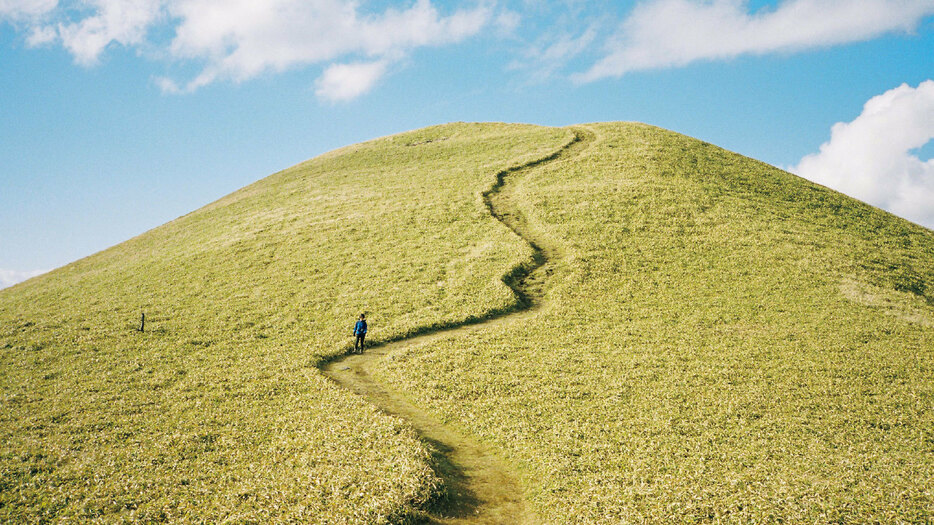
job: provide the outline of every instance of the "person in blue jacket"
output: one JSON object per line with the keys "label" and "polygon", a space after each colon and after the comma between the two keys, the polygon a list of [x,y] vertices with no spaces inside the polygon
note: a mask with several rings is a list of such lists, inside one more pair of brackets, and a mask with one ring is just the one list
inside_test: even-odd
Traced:
{"label": "person in blue jacket", "polygon": [[361,313],[358,321],[356,322],[353,333],[355,337],[354,350],[359,353],[362,353],[364,348],[364,342],[367,331],[367,324],[365,318],[365,314]]}

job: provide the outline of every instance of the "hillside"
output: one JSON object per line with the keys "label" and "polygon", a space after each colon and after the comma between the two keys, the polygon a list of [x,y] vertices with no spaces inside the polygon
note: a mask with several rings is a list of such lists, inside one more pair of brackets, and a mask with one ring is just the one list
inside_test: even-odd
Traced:
{"label": "hillside", "polygon": [[[932,232],[771,167],[678,134],[639,124],[593,125],[596,138],[578,157],[547,164],[519,181],[516,201],[534,227],[565,252],[556,266],[541,314],[521,323],[484,330],[410,349],[380,363],[381,377],[445,420],[495,445],[520,472],[530,501],[546,521],[583,523],[703,521],[770,522],[929,522],[934,510],[934,287],[934,236]],[[436,370],[427,382],[411,371]]]}
{"label": "hillside", "polygon": [[[641,124],[613,123],[563,129],[501,124],[453,124],[427,128],[337,150],[259,181],[230,196],[120,245],[0,293],[0,521],[74,520],[395,522],[435,505],[448,480],[437,469],[436,447],[419,437],[413,422],[381,412],[374,404],[328,380],[319,368],[349,349],[351,324],[360,311],[368,312],[373,342],[396,341],[444,327],[472,326],[399,347],[369,364],[373,377],[443,425],[491,450],[512,473],[527,508],[543,522],[694,521],[926,521],[934,512],[934,233],[769,166],[678,134]],[[483,194],[508,178],[508,196],[487,206]],[[536,308],[509,322],[481,323],[532,306]],[[135,332],[141,310],[147,314],[147,332]]]}
{"label": "hillside", "polygon": [[[498,277],[527,255],[527,248],[486,213],[478,194],[492,185],[498,169],[557,150],[570,136],[568,131],[527,126],[455,124],[399,135],[339,150],[266,178],[204,208],[115,247],[0,293],[0,480],[0,522],[64,517],[78,519],[265,520],[290,518],[349,523],[382,518],[424,501],[436,481],[427,464],[427,451],[409,428],[328,382],[316,368],[322,360],[346,350],[357,313],[367,310],[374,339],[399,337],[429,324],[455,322],[509,306],[513,295]],[[142,309],[147,313],[147,332],[135,332]]]}

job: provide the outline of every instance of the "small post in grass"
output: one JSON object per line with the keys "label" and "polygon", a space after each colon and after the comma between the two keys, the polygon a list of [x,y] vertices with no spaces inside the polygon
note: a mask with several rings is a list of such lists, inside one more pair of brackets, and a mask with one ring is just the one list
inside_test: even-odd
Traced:
{"label": "small post in grass", "polygon": [[141,320],[140,325],[138,331],[142,332],[144,331],[145,319],[145,313],[143,312],[141,312]]}

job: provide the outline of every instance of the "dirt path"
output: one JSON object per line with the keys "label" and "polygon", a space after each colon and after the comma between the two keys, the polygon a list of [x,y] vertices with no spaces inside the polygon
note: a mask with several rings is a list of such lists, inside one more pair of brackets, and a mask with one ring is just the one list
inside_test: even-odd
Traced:
{"label": "dirt path", "polygon": [[516,311],[483,321],[456,326],[370,348],[363,354],[350,354],[324,365],[323,372],[340,385],[361,395],[387,413],[403,418],[409,422],[432,451],[434,469],[444,482],[447,496],[416,518],[426,523],[454,524],[467,523],[508,523],[513,524],[536,523],[537,519],[525,507],[521,489],[508,468],[489,450],[467,437],[443,425],[425,411],[411,404],[401,394],[374,380],[370,372],[373,363],[385,355],[406,347],[423,344],[438,338],[517,321],[534,315],[543,305],[545,285],[555,263],[561,256],[560,250],[531,228],[514,200],[516,182],[524,172],[546,163],[577,155],[593,140],[593,133],[585,128],[574,128],[575,138],[555,154],[497,174],[497,183],[482,197],[492,215],[529,243],[534,250],[533,263],[529,269],[504,279],[519,297],[519,306]]}

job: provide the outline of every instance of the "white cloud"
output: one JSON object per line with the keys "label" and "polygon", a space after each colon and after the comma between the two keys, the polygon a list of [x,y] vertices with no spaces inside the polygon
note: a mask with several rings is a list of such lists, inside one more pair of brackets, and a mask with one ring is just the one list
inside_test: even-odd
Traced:
{"label": "white cloud", "polygon": [[[155,83],[168,92],[189,92],[218,80],[243,81],[264,73],[349,59],[370,62],[369,73],[378,70],[373,64],[385,64],[400,59],[416,48],[457,43],[480,32],[484,27],[516,23],[507,11],[496,12],[483,0],[469,8],[461,8],[443,16],[429,0],[406,1],[402,8],[390,7],[378,13],[365,12],[357,0],[75,0],[59,4],[54,0],[0,0],[0,19],[26,19],[29,45],[39,45],[57,42],[70,52],[78,63],[92,66],[109,46],[142,47],[154,44],[146,40],[149,33],[173,36],[155,44],[168,44],[161,55],[171,61],[192,62],[203,66],[202,71],[186,82],[159,77]],[[329,85],[344,69],[338,67],[320,82]],[[354,64],[360,75],[364,72],[359,64]]]}
{"label": "white cloud", "polygon": [[607,44],[607,54],[587,71],[575,76],[576,80],[586,82],[606,77],[620,76],[633,71],[682,66],[697,60],[727,59],[746,54],[763,54],[777,52],[789,52],[866,40],[894,31],[912,31],[925,16],[934,13],[934,0],[785,0],[774,9],[765,9],[750,14],[746,0],[650,0],[637,6],[623,23],[618,33]]}
{"label": "white cloud", "polygon": [[40,16],[50,12],[57,6],[57,0],[0,0],[0,20],[5,18],[15,20],[23,18],[32,18]]}
{"label": "white cloud", "polygon": [[49,270],[18,271],[14,270],[0,269],[0,289],[5,288],[47,272]]}
{"label": "white cloud", "polygon": [[495,24],[496,26],[502,34],[512,34],[519,26],[521,22],[521,16],[513,11],[505,10],[495,17]]}
{"label": "white cloud", "polygon": [[75,22],[57,24],[57,31],[63,45],[74,57],[77,62],[88,65],[95,63],[103,50],[112,43],[129,46],[141,43],[146,35],[147,30],[160,15],[161,6],[159,1],[145,0],[92,0],[94,14]]}
{"label": "white cloud", "polygon": [[173,15],[181,19],[170,49],[176,57],[207,61],[205,69],[185,87],[190,90],[223,78],[245,80],[267,71],[279,72],[297,66],[327,62],[347,55],[361,55],[385,60],[398,58],[413,48],[458,42],[479,32],[492,18],[490,9],[481,5],[471,10],[462,10],[445,17],[441,15],[428,0],[419,0],[406,10],[388,9],[380,15],[361,15],[356,3],[337,0],[273,0],[261,4],[248,0],[219,3],[215,0],[186,0],[175,2],[171,9]]}
{"label": "white cloud", "polygon": [[32,28],[27,38],[27,44],[31,47],[35,47],[53,42],[58,38],[58,34],[55,28],[46,26],[37,26]]}
{"label": "white cloud", "polygon": [[934,228],[934,159],[923,160],[912,152],[934,139],[934,80],[926,80],[915,89],[906,84],[871,98],[864,106],[862,113],[854,121],[837,123],[832,127],[830,141],[821,146],[819,152],[805,157],[791,170],[801,176],[855,197],[930,228]]}
{"label": "white cloud", "polygon": [[319,97],[335,102],[351,100],[371,90],[376,83],[385,73],[388,65],[386,61],[378,61],[370,63],[338,64],[329,66],[317,82],[316,93]]}
{"label": "white cloud", "polygon": [[183,92],[182,88],[173,80],[169,78],[165,77],[154,77],[153,79],[154,83],[158,86],[163,93],[175,94],[179,94]]}

